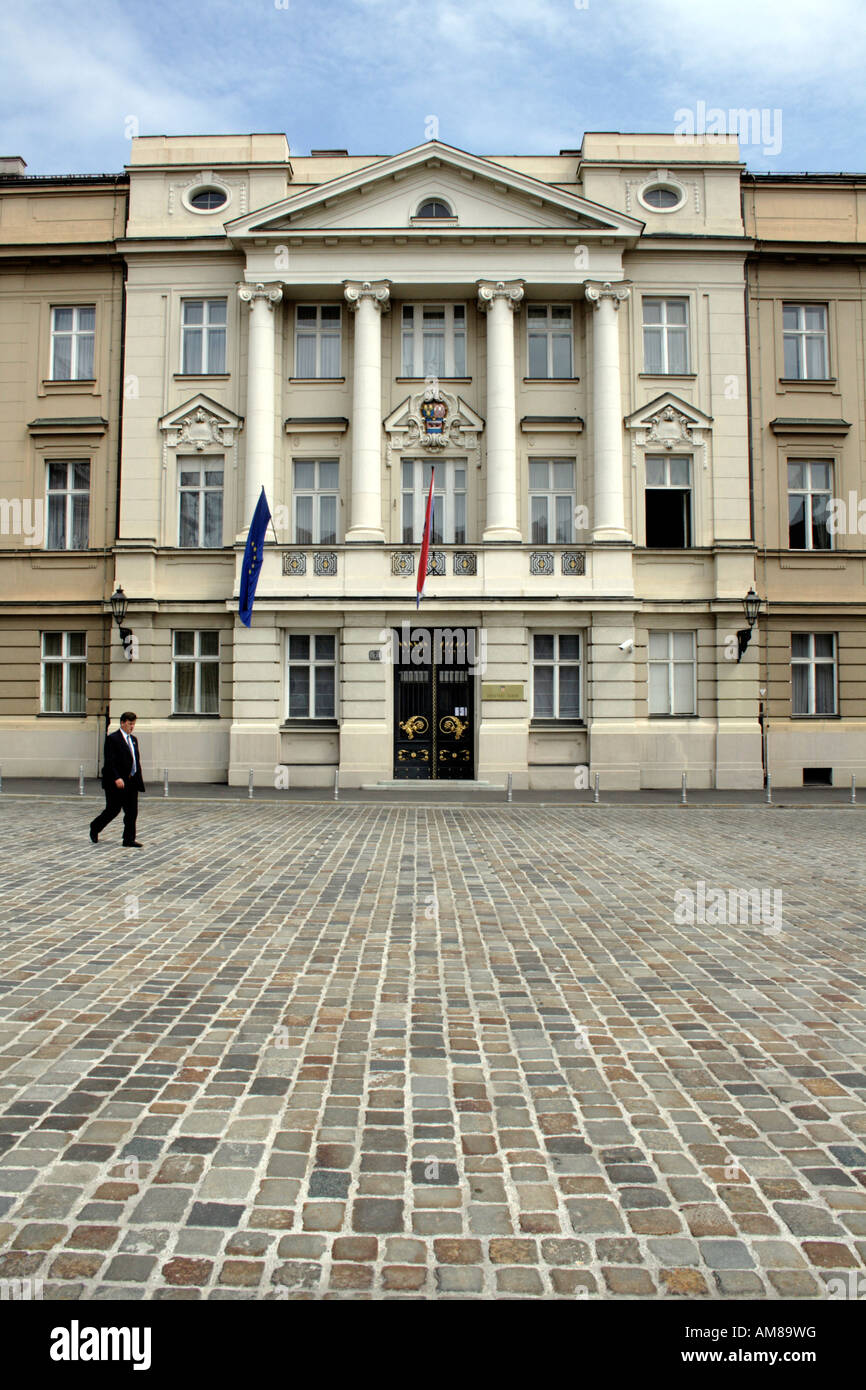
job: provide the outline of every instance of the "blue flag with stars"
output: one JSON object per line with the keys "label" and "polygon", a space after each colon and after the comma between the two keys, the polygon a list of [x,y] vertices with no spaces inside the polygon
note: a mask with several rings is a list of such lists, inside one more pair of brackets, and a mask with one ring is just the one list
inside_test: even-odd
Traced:
{"label": "blue flag with stars", "polygon": [[265,534],[271,515],[263,486],[254,512],[247,539],[242,568],[239,599],[239,616],[244,625],[250,627],[253,605],[260,571],[262,566]]}

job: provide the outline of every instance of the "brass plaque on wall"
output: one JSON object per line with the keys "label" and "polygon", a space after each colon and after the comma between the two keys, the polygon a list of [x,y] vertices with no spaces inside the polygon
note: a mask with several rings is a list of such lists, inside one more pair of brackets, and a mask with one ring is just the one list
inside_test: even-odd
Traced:
{"label": "brass plaque on wall", "polygon": [[515,701],[523,701],[525,697],[524,692],[524,685],[520,683],[503,684],[489,683],[482,683],[482,699],[486,701],[494,700]]}

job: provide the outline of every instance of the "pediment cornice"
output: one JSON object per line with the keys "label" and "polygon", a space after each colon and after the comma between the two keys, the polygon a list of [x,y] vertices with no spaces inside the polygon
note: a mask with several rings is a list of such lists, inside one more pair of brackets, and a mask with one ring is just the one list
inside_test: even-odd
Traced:
{"label": "pediment cornice", "polygon": [[172,448],[186,446],[198,452],[214,447],[230,447],[235,443],[237,431],[243,426],[243,417],[214,401],[202,392],[159,419],[158,426],[163,435],[166,446]]}

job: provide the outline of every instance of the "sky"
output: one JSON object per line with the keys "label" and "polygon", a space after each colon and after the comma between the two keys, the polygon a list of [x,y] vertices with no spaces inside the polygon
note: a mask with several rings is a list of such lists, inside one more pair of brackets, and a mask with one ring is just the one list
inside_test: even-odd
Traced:
{"label": "sky", "polygon": [[740,110],[761,113],[742,133],[741,156],[753,171],[865,171],[866,0],[461,0],[162,0],[50,0],[0,0],[0,155],[22,155],[29,174],[119,172],[129,160],[131,134],[284,132],[295,155],[315,148],[345,148],[353,155],[393,154],[434,137],[477,154],[540,154],[578,147],[584,131],[665,132],[735,131]]}

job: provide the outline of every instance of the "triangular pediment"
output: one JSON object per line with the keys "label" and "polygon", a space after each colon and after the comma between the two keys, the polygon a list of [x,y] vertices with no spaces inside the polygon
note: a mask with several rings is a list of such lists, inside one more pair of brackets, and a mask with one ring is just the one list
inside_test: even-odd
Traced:
{"label": "triangular pediment", "polygon": [[[502,234],[552,231],[580,233],[581,237],[636,239],[645,225],[640,221],[482,157],[473,155],[434,140],[401,154],[378,161],[314,187],[303,187],[279,202],[226,224],[227,235],[236,239],[324,231],[336,234],[362,231],[435,233],[445,238],[470,231]],[[424,199],[442,199],[454,213],[453,218],[419,219],[417,214]]]}
{"label": "triangular pediment", "polygon": [[243,417],[215,401],[202,392],[165,415],[158,422],[159,429],[164,433],[168,447],[187,447],[198,452],[215,447],[229,447],[234,444],[236,434],[243,424]]}
{"label": "triangular pediment", "polygon": [[421,448],[433,455],[442,450],[475,450],[485,422],[464,400],[443,388],[434,377],[427,379],[423,388],[409,396],[392,411],[383,423],[388,442],[389,459],[392,451]]}
{"label": "triangular pediment", "polygon": [[672,392],[666,392],[624,418],[626,428],[641,432],[643,438],[638,442],[667,448],[672,448],[693,442],[693,431],[711,430],[713,421],[712,417]]}

